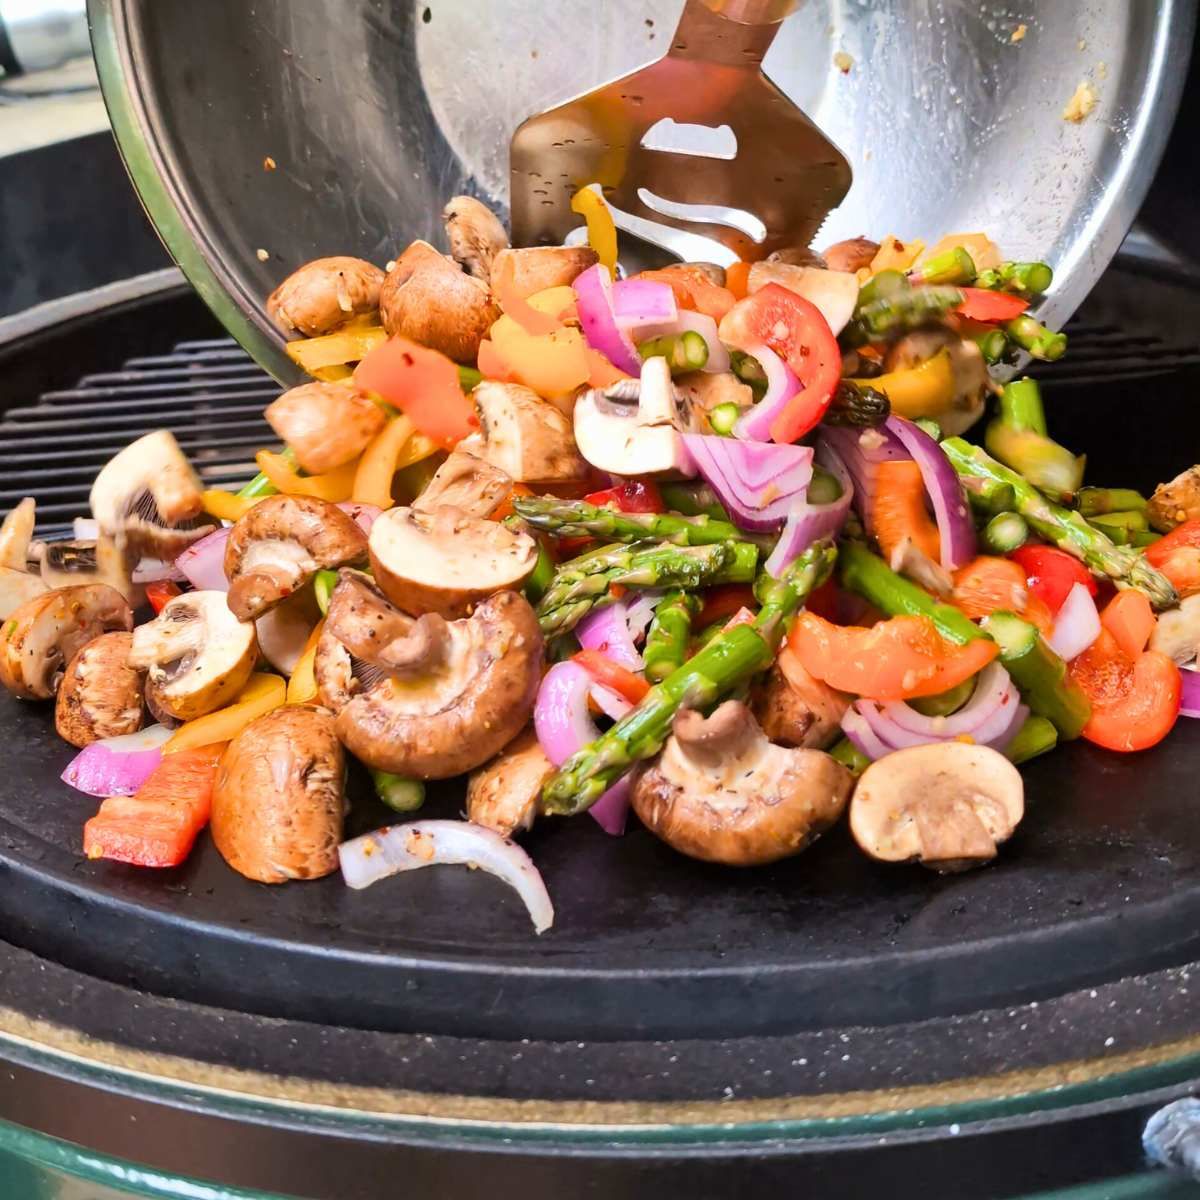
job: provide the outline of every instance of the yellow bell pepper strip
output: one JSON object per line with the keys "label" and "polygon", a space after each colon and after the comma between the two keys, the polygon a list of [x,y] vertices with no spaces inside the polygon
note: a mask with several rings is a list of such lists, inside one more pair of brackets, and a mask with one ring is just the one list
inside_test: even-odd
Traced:
{"label": "yellow bell pepper strip", "polygon": [[205,513],[218,519],[235,522],[252,507],[267,497],[264,495],[245,497],[220,489],[207,489],[202,494],[202,506]]}
{"label": "yellow bell pepper strip", "polygon": [[982,233],[953,233],[945,236],[918,257],[914,265],[919,266],[933,258],[959,247],[966,251],[973,261],[977,271],[981,272],[987,269],[998,267],[1002,261],[999,249],[987,235]]}
{"label": "yellow bell pepper strip", "polygon": [[359,328],[349,327],[327,335],[289,342],[285,348],[290,358],[311,376],[323,369],[342,366],[359,361],[378,345],[387,340],[387,334],[380,324]]}
{"label": "yellow bell pepper strip", "polygon": [[395,502],[392,496],[393,479],[396,473],[439,452],[441,446],[431,438],[415,431],[412,421],[406,416],[399,416],[388,423],[366,448],[359,460],[352,487],[352,499],[357,503],[371,504],[383,509],[391,508]]}
{"label": "yellow bell pepper strip", "polygon": [[325,623],[323,617],[312,632],[293,670],[286,689],[286,703],[290,705],[311,703],[318,699],[318,690],[315,678],[315,654]]}
{"label": "yellow bell pepper strip", "polygon": [[535,391],[545,400],[571,393],[588,380],[592,372],[585,340],[579,329],[564,326],[548,334],[535,335],[529,333],[506,313],[491,326],[490,337],[493,348],[506,366],[512,378]]}
{"label": "yellow bell pepper strip", "polygon": [[887,373],[872,379],[851,379],[850,383],[873,388],[887,395],[893,412],[909,419],[925,417],[938,419],[951,407],[957,394],[955,374],[948,350],[943,349],[926,361],[913,368]]}
{"label": "yellow bell pepper strip", "polygon": [[588,243],[597,254],[600,262],[612,275],[616,268],[618,249],[616,227],[607,204],[601,195],[590,187],[583,187],[571,199],[571,210],[585,217],[588,234]]}
{"label": "yellow bell pepper strip", "polygon": [[254,673],[229,706],[182,724],[162,747],[162,753],[166,755],[231,740],[255,719],[284,704],[287,694],[287,686],[281,676],[265,673]]}
{"label": "yellow bell pepper strip", "polygon": [[345,501],[351,499],[358,459],[321,475],[300,476],[281,454],[263,450],[256,454],[255,459],[260,470],[277,490],[286,494],[310,496],[332,502]]}
{"label": "yellow bell pepper strip", "polygon": [[310,373],[316,380],[326,382],[337,382],[352,377],[353,371],[351,366],[344,364],[340,364],[319,368],[314,368]]}

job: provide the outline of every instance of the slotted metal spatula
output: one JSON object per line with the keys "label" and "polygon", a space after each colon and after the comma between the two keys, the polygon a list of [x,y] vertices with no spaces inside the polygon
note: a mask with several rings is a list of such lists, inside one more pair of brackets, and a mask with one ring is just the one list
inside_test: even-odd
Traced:
{"label": "slotted metal spatula", "polygon": [[714,239],[725,247],[725,262],[807,248],[827,214],[842,201],[851,183],[849,162],[809,119],[762,73],[761,63],[785,16],[796,6],[796,0],[688,0],[667,54],[660,61],[525,121],[511,138],[511,210],[515,245],[561,243],[581,219],[570,208],[571,197],[580,187],[599,183],[620,224],[624,213],[637,222],[655,222]]}

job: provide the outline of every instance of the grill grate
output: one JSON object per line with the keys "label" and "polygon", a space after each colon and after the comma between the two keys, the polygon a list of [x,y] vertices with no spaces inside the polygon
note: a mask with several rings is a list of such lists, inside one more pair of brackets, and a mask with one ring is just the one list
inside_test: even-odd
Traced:
{"label": "grill grate", "polygon": [[231,338],[180,342],[170,353],[129,359],[119,371],[84,376],[74,388],[45,393],[34,405],[10,409],[0,417],[0,513],[6,512],[28,494],[37,500],[40,538],[69,536],[73,518],[89,515],[88,494],[96,473],[109,458],[138,436],[159,428],[171,429],[207,487],[237,488],[254,476],[253,452],[276,439],[261,414],[280,388]]}

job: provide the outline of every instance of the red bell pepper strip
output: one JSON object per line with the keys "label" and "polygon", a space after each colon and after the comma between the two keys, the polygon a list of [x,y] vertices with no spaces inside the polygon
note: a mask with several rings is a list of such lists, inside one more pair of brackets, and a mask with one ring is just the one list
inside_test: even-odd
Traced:
{"label": "red bell pepper strip", "polygon": [[1092,705],[1092,715],[1082,732],[1084,738],[1107,749],[1124,752],[1146,749],[1160,742],[1173,727],[1179,712],[1181,697],[1181,678],[1179,669],[1171,659],[1157,651],[1147,650],[1130,659],[1121,648],[1116,637],[1106,628],[1102,628],[1100,635],[1092,645],[1069,664],[1070,675],[1087,695]]}
{"label": "red bell pepper strip", "polygon": [[145,587],[146,598],[155,613],[159,613],[169,600],[182,594],[178,585],[170,580],[160,580],[148,583]]}
{"label": "red bell pepper strip", "polygon": [[143,867],[174,867],[186,860],[197,836],[210,819],[212,795],[219,762],[227,743],[219,743],[167,755],[133,796],[103,799],[99,811],[84,826],[84,852],[89,859],[107,858]]}
{"label": "red bell pepper strip", "polygon": [[991,323],[1008,321],[1023,313],[1029,306],[1029,302],[1014,294],[971,287],[959,288],[965,298],[957,307],[956,312],[970,320]]}
{"label": "red bell pepper strip", "polygon": [[407,415],[418,431],[448,450],[478,428],[472,402],[464,393],[460,385],[457,367],[448,357],[397,334],[376,347],[359,363],[354,373],[354,383],[361,391],[372,392]]}
{"label": "red bell pepper strip", "polygon": [[1094,598],[1099,590],[1096,582],[1087,569],[1078,559],[1055,547],[1043,545],[1024,545],[1009,555],[1025,572],[1030,592],[1045,602],[1053,614],[1057,614],[1071,589],[1077,583],[1082,583]]}
{"label": "red bell pepper strip", "polygon": [[600,684],[621,696],[633,704],[639,703],[649,691],[651,686],[645,679],[624,667],[612,661],[597,650],[585,649],[574,655],[573,660],[581,666]]}
{"label": "red bell pepper strip", "polygon": [[841,356],[837,341],[823,315],[812,303],[778,284],[771,283],[736,303],[720,324],[721,340],[740,349],[763,344],[782,357],[803,387],[774,419],[770,430],[771,438],[778,443],[795,442],[819,423],[829,406],[841,377]]}
{"label": "red bell pepper strip", "polygon": [[751,608],[757,606],[751,585],[747,584],[727,584],[708,588],[702,594],[702,605],[693,623],[695,630],[702,630],[716,622],[734,614],[744,607]]}
{"label": "red bell pepper strip", "polygon": [[1193,519],[1183,523],[1144,549],[1143,553],[1147,561],[1165,575],[1184,597],[1200,590],[1200,519]]}
{"label": "red bell pepper strip", "polygon": [[665,505],[657,487],[652,481],[629,480],[616,486],[587,494],[584,498],[585,502],[600,507],[608,506],[627,513],[661,513],[666,511]]}

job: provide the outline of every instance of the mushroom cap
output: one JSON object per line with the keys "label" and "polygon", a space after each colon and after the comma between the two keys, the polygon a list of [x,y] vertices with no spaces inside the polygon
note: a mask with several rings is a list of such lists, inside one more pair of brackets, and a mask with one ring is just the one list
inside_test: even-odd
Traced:
{"label": "mushroom cap", "polygon": [[100,635],[81,647],[69,662],[57,694],[55,720],[57,732],[67,742],[81,748],[101,739],[133,733],[142,727],[144,714],[142,673],[129,666],[127,661],[132,644],[132,633],[115,631]]}
{"label": "mushroom cap", "polygon": [[451,198],[442,211],[442,218],[453,258],[470,274],[486,282],[490,279],[493,263],[497,255],[508,247],[509,243],[507,232],[498,217],[485,205],[472,196],[460,195]]}
{"label": "mushroom cap", "polygon": [[216,848],[231,867],[248,878],[268,884],[326,876],[336,870],[346,808],[344,792],[345,760],[330,714],[318,707],[289,705],[257,718],[234,738],[221,758],[212,798],[211,831]]}
{"label": "mushroom cap", "polygon": [[287,336],[298,333],[306,337],[315,337],[332,332],[356,316],[374,311],[379,305],[380,291],[384,278],[383,270],[361,259],[347,256],[334,256],[314,260],[303,265],[286,278],[269,297],[266,304],[268,315]]}
{"label": "mushroom cap", "polygon": [[50,590],[29,600],[12,613],[0,630],[0,681],[12,694],[25,699],[51,699],[60,685],[65,666],[82,646],[103,634],[133,628],[133,611],[120,593],[103,583]]}
{"label": "mushroom cap", "polygon": [[844,272],[811,265],[799,265],[778,261],[760,261],[753,264],[748,274],[747,292],[751,295],[770,283],[776,283],[806,299],[820,310],[835,337],[843,330],[853,316],[858,300],[859,288],[857,277]]}
{"label": "mushroom cap", "polygon": [[136,629],[129,658],[130,667],[147,670],[146,699],[152,710],[185,722],[225,705],[242,689],[250,675],[258,653],[254,625],[238,620],[230,610],[223,591],[205,590],[186,593],[169,601],[154,620]]}
{"label": "mushroom cap", "polygon": [[479,456],[517,482],[530,483],[574,482],[589,479],[592,470],[576,447],[571,420],[555,405],[541,398],[531,389],[520,384],[483,381],[473,391],[481,429]]}
{"label": "mushroom cap", "polygon": [[885,370],[889,372],[911,369],[926,361],[943,349],[948,352],[955,383],[955,395],[947,411],[939,416],[939,424],[946,435],[957,435],[969,428],[981,414],[989,392],[991,382],[986,363],[978,346],[947,327],[938,326],[911,332],[902,337],[889,348],[884,362]]}
{"label": "mushroom cap", "polygon": [[302,587],[318,569],[333,568],[365,558],[367,550],[367,537],[352,517],[330,502],[303,495],[275,494],[252,506],[232,527],[225,549],[224,570],[230,582],[228,605],[239,620],[254,620]]}
{"label": "mushroom cap", "polygon": [[6,514],[0,526],[0,567],[22,572],[27,569],[30,545],[35,527],[36,513],[36,501],[31,497],[25,497],[20,503]]}
{"label": "mushroom cap", "polygon": [[0,621],[6,620],[24,604],[50,590],[49,586],[37,575],[7,567],[0,567]]}
{"label": "mushroom cap", "polygon": [[504,280],[506,290],[525,298],[550,288],[569,285],[583,272],[599,261],[597,253],[589,247],[556,247],[549,246],[505,249],[496,254],[492,269],[492,281]]}
{"label": "mushroom cap", "polygon": [[294,593],[278,605],[265,613],[254,622],[257,642],[261,654],[271,666],[286,676],[292,675],[313,631],[321,619],[322,615],[313,589],[306,587]]}
{"label": "mushroom cap", "polygon": [[1149,642],[1149,648],[1164,654],[1180,665],[1185,665],[1194,661],[1200,651],[1200,594],[1193,594],[1182,599],[1177,607],[1160,613]]}
{"label": "mushroom cap", "polygon": [[1171,480],[1158,485],[1148,501],[1146,512],[1151,526],[1161,532],[1168,532],[1184,521],[1200,517],[1200,466],[1191,466]]}
{"label": "mushroom cap", "polygon": [[459,445],[437,469],[427,485],[415,499],[411,507],[416,511],[431,512],[440,507],[453,507],[470,516],[483,518],[489,516],[511,492],[513,480],[503,471],[475,454],[467,452]]}
{"label": "mushroom cap", "polygon": [[426,779],[447,778],[472,770],[501,750],[528,722],[540,680],[543,642],[536,616],[527,601],[515,591],[502,591],[481,602],[470,618],[442,624],[447,642],[436,666],[423,675],[411,673],[402,678],[376,670],[360,684],[350,678],[353,664],[345,647],[318,646],[318,681],[322,702],[338,709],[336,730],[346,747],[366,765],[408,777]]}
{"label": "mushroom cap", "polygon": [[864,237],[857,237],[834,243],[821,252],[825,263],[829,270],[853,273],[869,267],[880,248],[878,243]]}
{"label": "mushroom cap", "polygon": [[375,522],[369,534],[369,555],[374,578],[388,599],[407,614],[433,612],[450,619],[468,615],[477,603],[495,592],[520,588],[537,563],[537,544],[530,535],[497,522],[471,516],[451,507],[443,506],[429,513],[406,507],[395,507],[383,513]]}
{"label": "mushroom cap", "polygon": [[427,243],[418,241],[411,244],[397,260],[383,283],[379,298],[381,320],[388,335],[401,334],[459,362],[475,362],[481,342],[501,313],[486,284],[465,272]]}
{"label": "mushroom cap", "polygon": [[320,474],[344,465],[358,457],[387,421],[383,410],[371,400],[357,392],[351,380],[333,382],[315,381],[287,390],[268,406],[264,415],[273,430],[293,451],[299,466],[311,474]]}
{"label": "mushroom cap", "polygon": [[805,669],[794,651],[785,645],[755,697],[754,712],[766,737],[785,747],[824,749],[841,735],[840,722],[850,703],[849,698],[813,676]]}
{"label": "mushroom cap", "polygon": [[846,805],[854,780],[848,770],[822,751],[783,748],[768,741],[743,703],[728,700],[706,719],[694,710],[680,710],[660,757],[639,775],[632,790],[632,804],[640,819],[652,832],[680,852],[694,858],[736,866],[761,865],[799,853],[837,820]]}
{"label": "mushroom cap", "polygon": [[104,583],[119,591],[133,607],[137,607],[144,599],[143,586],[133,584],[128,557],[117,547],[116,539],[102,532],[96,541],[76,540],[43,543],[34,555],[40,560],[40,577],[48,588],[83,585],[90,583]]}
{"label": "mushroom cap", "polygon": [[90,493],[90,507],[102,533],[114,539],[118,550],[172,561],[184,548],[213,530],[214,522],[203,515],[203,496],[201,482],[169,430],[158,430],[135,440],[112,458],[97,474]]}
{"label": "mushroom cap", "polygon": [[555,767],[546,756],[532,727],[528,727],[491,760],[471,773],[467,788],[467,816],[470,821],[491,829],[505,837],[530,828],[539,809],[542,788],[555,771]]}
{"label": "mushroom cap", "polygon": [[996,854],[998,845],[1009,839],[1024,814],[1023,783],[1020,773],[1002,754],[986,746],[948,741],[899,750],[873,763],[860,777],[850,807],[850,829],[857,843],[870,857],[889,862],[918,861],[938,871],[955,871],[990,861]]}

